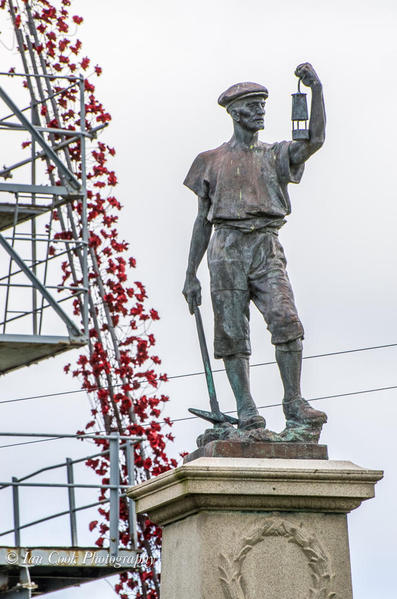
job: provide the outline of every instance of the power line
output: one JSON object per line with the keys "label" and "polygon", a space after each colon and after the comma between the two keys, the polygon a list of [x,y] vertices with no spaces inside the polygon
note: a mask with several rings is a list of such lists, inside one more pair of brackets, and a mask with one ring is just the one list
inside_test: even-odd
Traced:
{"label": "power line", "polygon": [[[10,399],[1,401],[0,405],[10,403],[45,398],[82,393],[91,392],[103,389],[107,389],[107,387],[94,387],[89,391],[85,389],[71,390],[46,394]],[[303,360],[334,356],[352,353],[355,353],[386,348],[397,347],[397,343],[391,343],[382,345],[365,347],[326,353],[304,356]],[[203,371],[170,376],[167,377],[168,380],[204,375],[204,371]],[[261,366],[275,365],[277,361],[269,361],[252,364],[251,363],[250,368]],[[219,369],[212,369],[213,373],[225,372],[224,368]],[[118,387],[122,386],[122,383],[118,384],[115,384],[114,387]]]}
{"label": "power line", "polygon": [[[393,385],[395,386],[390,386],[378,388],[362,390],[344,393],[317,397],[316,398],[308,399],[309,402],[318,401],[327,399],[331,399],[350,396],[377,392],[390,390],[397,389],[397,385]],[[257,406],[258,410],[263,409],[282,406],[282,402],[272,404],[268,404],[261,406]],[[170,420],[172,423],[190,420],[199,418],[196,416],[192,416],[183,418]],[[223,413],[227,414],[232,414],[237,413],[237,410],[230,410]],[[164,421],[160,423],[161,425]]]}
{"label": "power line", "polygon": [[[393,344],[388,344],[376,346],[371,346],[340,351],[323,353],[321,354],[316,354],[303,357],[303,360],[333,356],[366,351],[385,348],[396,347],[397,343],[391,343]],[[204,370],[199,372],[171,376],[167,379],[174,379],[187,377],[194,376],[203,375],[205,374]],[[274,359],[273,361],[263,362],[252,364],[251,363],[250,368],[261,366],[275,365],[277,363]],[[219,369],[213,369],[212,372],[215,373],[221,372],[225,372],[224,368]]]}
{"label": "power line", "polygon": [[[397,385],[389,386],[343,393],[317,397],[306,400],[312,402],[328,399],[332,399],[351,396],[397,389]],[[35,443],[40,443],[40,442],[57,440],[63,437],[52,437],[45,439],[25,442],[0,446],[0,449]],[[198,416],[192,416],[170,420],[169,422],[173,423],[198,419]],[[258,409],[265,409],[282,406],[281,401],[280,403],[268,404],[262,406],[258,406]],[[236,413],[236,410],[230,410],[224,413],[231,414]],[[158,424],[164,424],[166,421],[162,421]],[[99,433],[104,431],[95,431]]]}
{"label": "power line", "polygon": [[31,444],[44,442],[56,440],[63,438],[61,437],[51,437],[53,438],[42,439],[24,442],[17,443],[13,444],[2,445],[1,444],[0,449],[5,448],[7,448],[19,446]]}
{"label": "power line", "polygon": [[[43,398],[59,396],[87,392],[87,390],[85,389],[81,389],[77,390],[71,390],[62,392],[58,392],[50,394],[45,394],[33,396],[29,396],[25,397],[1,401],[0,404],[12,403],[17,402]],[[94,389],[95,390],[99,390],[100,388],[99,387]]]}

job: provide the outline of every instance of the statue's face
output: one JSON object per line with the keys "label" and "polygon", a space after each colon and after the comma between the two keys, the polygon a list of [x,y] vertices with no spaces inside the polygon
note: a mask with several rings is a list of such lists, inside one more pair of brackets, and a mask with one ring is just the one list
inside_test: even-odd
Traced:
{"label": "statue's face", "polygon": [[233,119],[239,123],[241,127],[249,131],[254,132],[264,129],[265,101],[265,97],[259,95],[257,96],[252,96],[236,101],[231,108],[230,113]]}

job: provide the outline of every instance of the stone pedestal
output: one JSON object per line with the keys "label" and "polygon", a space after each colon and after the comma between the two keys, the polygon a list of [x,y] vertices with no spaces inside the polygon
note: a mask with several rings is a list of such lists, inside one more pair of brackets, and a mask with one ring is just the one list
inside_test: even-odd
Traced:
{"label": "stone pedestal", "polygon": [[152,520],[163,527],[161,599],[352,599],[350,564],[346,513],[360,506],[362,501],[374,497],[374,484],[382,478],[383,472],[363,469],[350,462],[315,460],[202,457],[131,489],[128,494],[136,500],[138,513],[148,513]]}

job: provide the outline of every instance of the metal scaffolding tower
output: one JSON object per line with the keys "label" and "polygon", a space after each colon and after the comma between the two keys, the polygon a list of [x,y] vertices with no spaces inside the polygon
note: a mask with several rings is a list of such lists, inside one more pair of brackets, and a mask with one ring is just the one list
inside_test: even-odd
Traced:
{"label": "metal scaffolding tower", "polygon": [[[13,536],[15,543],[0,547],[0,596],[10,599],[25,599],[95,580],[128,570],[136,570],[140,564],[140,552],[137,548],[137,532],[135,508],[134,502],[126,497],[125,490],[134,485],[134,445],[143,439],[136,437],[127,437],[114,433],[110,435],[83,435],[40,433],[0,433],[0,437],[33,437],[47,439],[63,438],[85,440],[100,440],[108,444],[108,449],[73,460],[67,457],[64,462],[41,468],[23,477],[12,477],[11,481],[0,482],[0,492],[11,491],[13,525],[10,529],[0,531],[0,538]],[[33,521],[23,523],[20,506],[22,490],[41,489],[45,491],[58,488],[67,490],[67,509],[41,517]],[[81,546],[78,541],[77,514],[97,506],[109,503],[109,548]],[[28,547],[22,543],[22,532],[31,527],[41,525],[63,516],[69,519],[70,546]],[[110,461],[110,477],[109,484],[88,484],[75,482],[75,465],[94,459],[99,461],[104,458]],[[129,534],[129,546],[120,545],[120,502],[127,502]],[[90,490],[101,490],[105,497],[83,505],[77,505],[76,489]],[[64,469],[67,482],[31,482],[33,478],[51,471]],[[128,481],[127,485],[120,484],[120,470],[125,467]]]}
{"label": "metal scaffolding tower", "polygon": [[[17,169],[22,169],[22,182],[0,182],[0,193],[9,195],[5,201],[0,202],[0,296],[2,300],[2,312],[0,324],[0,375],[13,370],[87,343],[88,329],[88,274],[87,257],[88,249],[87,202],[85,165],[86,139],[94,136],[97,131],[86,132],[85,125],[84,80],[79,77],[56,77],[43,74],[13,74],[27,79],[34,98],[36,88],[43,91],[42,80],[67,79],[67,90],[75,89],[79,93],[80,115],[80,130],[72,130],[40,125],[39,110],[54,93],[50,87],[50,92],[21,110],[4,89],[0,86],[0,104],[8,113],[0,118],[0,131],[26,135],[22,146],[30,146],[30,156],[2,169],[0,177],[11,179]],[[80,153],[81,172],[78,179],[60,152],[77,141]],[[74,270],[72,283],[68,285],[58,280],[61,272],[67,273],[71,266]],[[72,201],[79,204],[80,224],[70,218]],[[76,322],[75,314],[81,314],[81,322]],[[51,185],[38,182],[49,178]]]}
{"label": "metal scaffolding tower", "polygon": [[[91,404],[93,420],[87,426],[102,425],[107,435],[145,434],[149,450],[138,440],[136,471],[146,479],[151,474],[145,456],[154,455],[153,469],[165,468],[169,462],[163,451],[163,435],[157,445],[150,438],[153,429],[140,426],[146,419],[135,408],[135,391],[145,384],[153,387],[163,378],[141,364],[149,360],[159,363],[158,356],[141,356],[137,322],[145,329],[143,343],[149,347],[155,343],[146,332],[146,319],[158,319],[143,309],[144,287],[136,281],[137,290],[124,287],[125,268],[134,266],[132,257],[127,261],[121,254],[127,244],[120,242],[114,228],[120,203],[100,187],[112,187],[118,182],[115,173],[107,169],[105,155],[114,155],[114,149],[99,141],[86,153],[87,143],[106,127],[111,118],[94,94],[95,87],[87,75],[75,76],[79,68],[83,74],[90,60],[79,55],[81,42],[68,33],[71,22],[78,23],[83,19],[68,14],[67,3],[59,0],[58,5],[7,0],[7,10],[11,20],[21,61],[21,72],[0,73],[0,131],[4,141],[7,135],[20,139],[11,144],[3,143],[0,172],[0,375],[87,344],[89,351],[79,357],[78,363]],[[77,566],[54,570],[46,548],[23,548],[20,537],[14,539],[14,547],[0,547],[0,594],[21,599],[114,573],[114,569],[89,571],[79,560],[82,554],[77,550]],[[133,537],[132,551],[136,549],[137,535],[134,516],[132,525],[130,509],[119,512],[114,487],[131,480],[127,473],[133,470],[133,449],[129,450],[127,438],[123,449],[120,445],[121,467],[118,472],[110,466],[110,509],[114,531],[116,515],[123,532],[123,543],[129,532]],[[137,577],[144,597],[153,589],[159,596],[159,580],[156,564],[160,539],[149,528],[144,517],[139,516],[140,543],[149,559],[150,577]],[[43,569],[23,569],[26,552],[42,559]],[[12,480],[15,516],[18,512],[18,492],[25,482]],[[77,543],[73,536],[72,515],[81,508],[70,507],[72,548],[60,548],[69,556]],[[11,551],[19,557],[14,570],[7,561]],[[169,399],[162,395],[160,400],[154,396],[150,414],[154,416],[157,403]],[[115,547],[112,533],[109,548],[94,551],[110,554]],[[137,303],[125,308],[123,293]],[[20,536],[19,520],[14,519],[14,529]],[[124,347],[131,334],[133,349]],[[113,260],[117,274],[109,274]],[[68,479],[68,493],[72,495],[72,482]],[[109,515],[100,513],[105,526]],[[123,297],[115,310],[116,297]],[[100,74],[100,67],[96,66],[93,73]]]}

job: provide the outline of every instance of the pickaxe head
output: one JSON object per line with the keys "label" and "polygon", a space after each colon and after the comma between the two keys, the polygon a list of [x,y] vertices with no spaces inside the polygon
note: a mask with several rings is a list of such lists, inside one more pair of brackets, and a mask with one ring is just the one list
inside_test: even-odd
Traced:
{"label": "pickaxe head", "polygon": [[189,408],[189,412],[201,418],[210,422],[215,425],[221,423],[238,424],[238,420],[232,416],[225,414],[221,412],[211,412],[197,409],[193,408]]}

